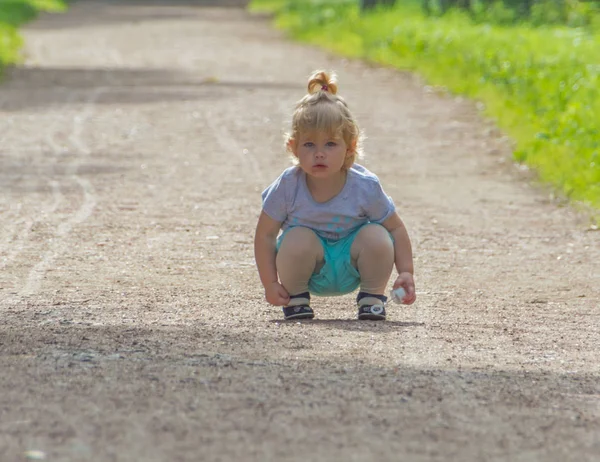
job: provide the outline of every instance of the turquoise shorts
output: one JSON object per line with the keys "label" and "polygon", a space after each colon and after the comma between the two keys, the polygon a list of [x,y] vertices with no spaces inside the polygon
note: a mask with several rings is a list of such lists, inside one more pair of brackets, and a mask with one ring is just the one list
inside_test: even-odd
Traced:
{"label": "turquoise shorts", "polygon": [[[309,292],[317,296],[328,296],[343,295],[352,292],[358,288],[361,282],[358,270],[352,265],[351,258],[351,247],[356,236],[362,227],[362,226],[343,238],[338,240],[330,240],[323,238],[315,233],[321,242],[324,252],[324,265],[318,273],[314,273],[310,279],[308,284]],[[288,231],[293,228],[289,228],[277,239],[277,249],[279,249],[281,243]]]}

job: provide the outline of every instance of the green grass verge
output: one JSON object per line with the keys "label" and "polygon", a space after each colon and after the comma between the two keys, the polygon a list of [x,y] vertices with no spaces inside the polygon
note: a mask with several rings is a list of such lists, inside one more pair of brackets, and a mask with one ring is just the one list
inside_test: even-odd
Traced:
{"label": "green grass verge", "polygon": [[27,22],[35,18],[40,11],[63,11],[66,7],[65,1],[60,0],[0,0],[0,74],[4,66],[18,62],[20,58],[20,50],[23,44],[22,39],[18,33],[18,27]]}
{"label": "green grass verge", "polygon": [[516,143],[515,160],[531,167],[539,177],[573,202],[591,206],[595,216],[600,210],[600,36],[584,29],[560,27],[533,27],[522,24],[507,26],[476,23],[462,13],[453,13],[440,17],[426,17],[416,3],[400,2],[391,10],[382,10],[361,14],[354,0],[254,0],[249,7],[253,11],[269,11],[276,14],[276,24],[298,40],[321,46],[345,56],[364,59],[417,72],[433,85],[442,86],[457,94],[464,94],[485,104],[486,112]]}

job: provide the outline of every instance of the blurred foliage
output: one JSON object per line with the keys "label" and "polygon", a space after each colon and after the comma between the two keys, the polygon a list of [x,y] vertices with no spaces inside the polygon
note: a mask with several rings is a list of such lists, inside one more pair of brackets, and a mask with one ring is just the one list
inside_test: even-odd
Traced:
{"label": "blurred foliage", "polygon": [[300,2],[292,0],[252,0],[250,8],[256,11],[280,11],[284,9],[302,8],[302,3],[309,5],[314,8],[336,9],[341,6],[357,5],[367,12],[389,9],[394,7],[411,8],[418,4],[426,15],[433,16],[440,16],[460,10],[468,14],[474,22],[481,22],[504,25],[525,22],[535,26],[552,25],[566,25],[570,27],[585,27],[590,26],[597,29],[600,25],[600,0],[321,0]]}
{"label": "blurred foliage", "polygon": [[[323,46],[346,56],[361,58],[418,72],[431,83],[484,102],[486,112],[515,142],[514,159],[532,167],[542,180],[554,185],[556,190],[574,201],[586,203],[600,210],[600,69],[600,34],[587,27],[568,27],[564,25],[546,25],[540,28],[532,22],[499,21],[501,14],[494,10],[494,18],[488,22],[461,8],[449,9],[442,14],[424,13],[421,1],[398,0],[393,8],[377,8],[367,13],[360,10],[358,2],[350,0],[283,0],[273,9],[271,0],[271,11],[277,12],[277,23],[298,39]],[[252,8],[260,7],[261,0],[254,0]],[[532,18],[536,10],[533,4],[531,11]]]}
{"label": "blurred foliage", "polygon": [[432,15],[440,15],[445,14],[453,9],[460,9],[469,13],[475,21],[499,24],[512,24],[525,21],[537,26],[544,25],[555,25],[560,24],[573,27],[592,26],[599,26],[600,1],[583,0],[421,0],[421,5],[426,13]]}
{"label": "blurred foliage", "polygon": [[14,63],[18,61],[20,57],[19,52],[22,45],[22,40],[18,33],[18,27],[23,24],[35,18],[39,11],[61,11],[65,9],[65,3],[60,0],[0,0],[0,72],[5,65]]}

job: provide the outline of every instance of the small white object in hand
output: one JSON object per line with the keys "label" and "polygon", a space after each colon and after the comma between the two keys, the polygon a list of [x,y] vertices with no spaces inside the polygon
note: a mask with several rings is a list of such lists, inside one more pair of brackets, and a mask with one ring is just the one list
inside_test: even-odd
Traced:
{"label": "small white object in hand", "polygon": [[402,304],[403,300],[406,295],[405,291],[402,287],[398,287],[400,288],[394,289],[390,292],[390,297],[395,303]]}

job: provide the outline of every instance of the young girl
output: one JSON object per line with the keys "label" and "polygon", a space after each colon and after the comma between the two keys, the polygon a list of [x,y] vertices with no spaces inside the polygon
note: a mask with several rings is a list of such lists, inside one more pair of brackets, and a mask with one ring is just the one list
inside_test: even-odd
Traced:
{"label": "young girl", "polygon": [[292,122],[292,130],[287,139],[287,148],[293,155],[295,166],[288,168],[262,193],[263,207],[255,233],[255,257],[260,278],[265,290],[266,300],[273,305],[282,306],[285,319],[311,319],[315,316],[310,304],[310,295],[331,296],[349,293],[361,286],[357,296],[358,320],[385,320],[385,290],[395,264],[399,275],[393,285],[394,289],[402,287],[405,292],[402,302],[411,305],[416,299],[413,275],[413,263],[410,239],[391,198],[386,195],[376,175],[354,162],[360,152],[360,135],[358,126],[345,102],[337,93],[336,76],[318,70],[309,78],[307,95],[297,103]]}

